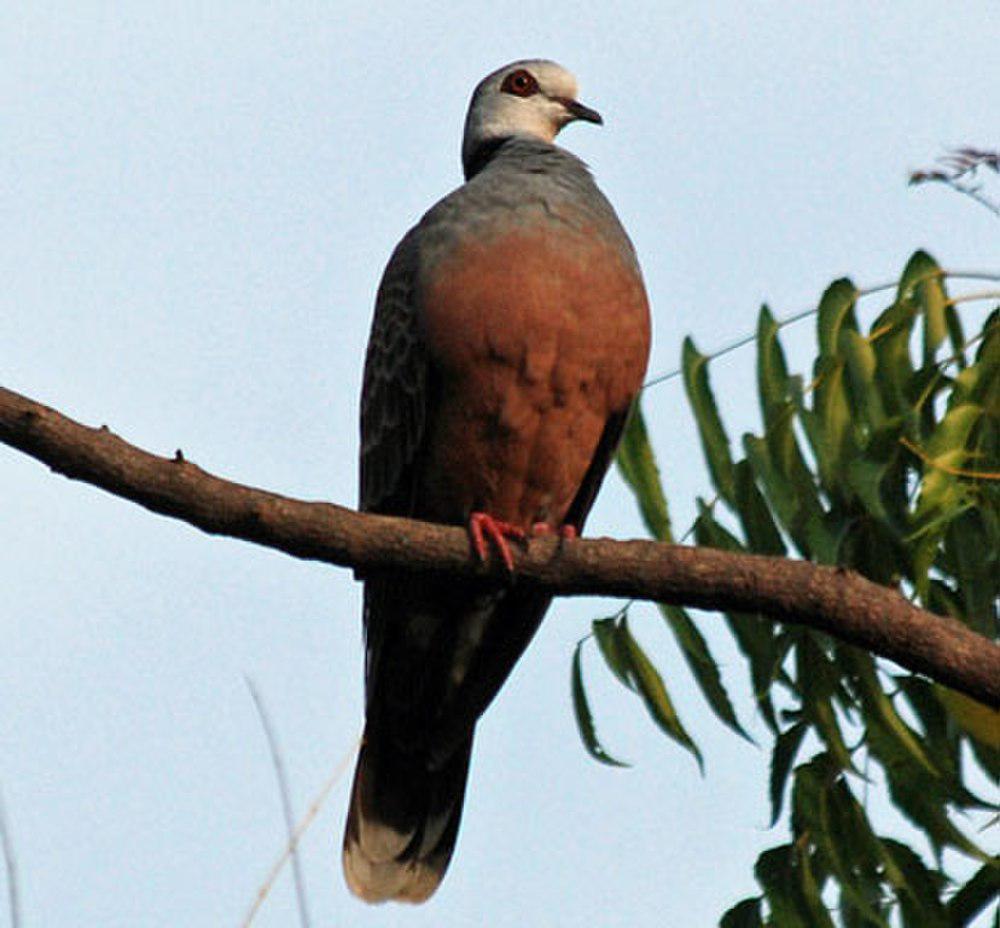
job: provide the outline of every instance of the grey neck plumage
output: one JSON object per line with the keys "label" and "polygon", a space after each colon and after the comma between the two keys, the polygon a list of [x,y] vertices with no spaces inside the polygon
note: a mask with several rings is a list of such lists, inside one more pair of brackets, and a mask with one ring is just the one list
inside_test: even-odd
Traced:
{"label": "grey neck plumage", "polygon": [[[463,160],[466,184],[454,193],[466,206],[470,197],[477,202],[484,197],[494,207],[499,201],[510,206],[531,202],[543,201],[558,210],[560,204],[571,204],[575,214],[588,216],[601,225],[606,235],[620,236],[624,253],[635,263],[634,251],[611,206],[596,185],[586,164],[569,151],[536,137],[512,135],[484,140],[470,150]],[[428,214],[440,217],[448,214],[453,206],[452,197],[448,197]]]}

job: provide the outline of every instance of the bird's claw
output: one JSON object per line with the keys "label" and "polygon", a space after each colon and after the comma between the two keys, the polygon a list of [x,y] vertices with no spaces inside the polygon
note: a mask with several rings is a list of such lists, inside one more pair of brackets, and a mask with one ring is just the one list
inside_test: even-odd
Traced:
{"label": "bird's claw", "polygon": [[[554,527],[546,522],[537,522],[532,525],[531,532],[531,537],[545,537],[554,533]],[[575,526],[569,523],[565,523],[558,527],[558,534],[561,539],[566,540],[572,540],[578,538],[578,532]]]}
{"label": "bird's claw", "polygon": [[480,561],[485,563],[487,559],[487,540],[494,545],[508,571],[513,572],[514,566],[513,557],[507,539],[512,538],[522,542],[527,536],[525,531],[516,525],[496,519],[484,512],[474,512],[470,515],[468,528],[472,546]]}

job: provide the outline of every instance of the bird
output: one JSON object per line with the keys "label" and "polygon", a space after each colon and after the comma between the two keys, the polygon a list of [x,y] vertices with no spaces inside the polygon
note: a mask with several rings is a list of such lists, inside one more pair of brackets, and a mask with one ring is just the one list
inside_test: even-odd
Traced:
{"label": "bird", "polygon": [[394,248],[378,288],[361,393],[360,509],[467,527],[473,556],[486,560],[495,551],[502,580],[492,585],[388,571],[364,577],[365,720],[344,835],[342,863],[349,890],[367,902],[423,902],[435,892],[451,860],[459,828],[476,725],[536,632],[552,597],[517,584],[510,544],[557,532],[569,545],[580,532],[615,453],[645,373],[650,343],[650,310],[635,248],[583,161],[554,143],[559,131],[574,121],[602,124],[602,116],[577,100],[577,83],[570,71],[547,59],[516,60],[488,75],[475,87],[467,113],[461,153],[465,182],[431,208]]}

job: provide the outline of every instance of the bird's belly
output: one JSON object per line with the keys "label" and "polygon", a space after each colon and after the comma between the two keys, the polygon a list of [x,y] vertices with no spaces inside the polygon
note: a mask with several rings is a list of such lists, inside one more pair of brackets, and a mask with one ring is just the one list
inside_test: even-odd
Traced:
{"label": "bird's belly", "polygon": [[556,237],[544,229],[531,234],[521,231],[460,252],[434,275],[440,285],[429,287],[423,300],[423,317],[440,379],[440,396],[431,427],[430,453],[422,472],[419,496],[423,518],[460,522],[476,509],[525,527],[539,521],[561,524],[588,470],[609,415],[624,409],[641,384],[648,350],[649,326],[645,294],[636,269],[583,228],[572,235],[560,226]]}

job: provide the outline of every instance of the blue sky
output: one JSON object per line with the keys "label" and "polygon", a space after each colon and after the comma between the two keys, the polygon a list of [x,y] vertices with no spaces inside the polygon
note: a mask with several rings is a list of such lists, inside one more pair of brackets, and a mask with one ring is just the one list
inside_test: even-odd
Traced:
{"label": "blue sky", "polygon": [[[560,140],[589,163],[637,244],[655,313],[651,374],[675,368],[686,333],[708,351],[752,330],[761,300],[782,316],[808,307],[832,278],[849,273],[862,286],[892,279],[915,248],[928,247],[946,267],[998,269],[997,224],[983,209],[941,188],[907,189],[905,176],[954,144],[997,145],[997,3],[622,3],[588,8],[553,0],[537,7],[485,4],[35,3],[7,11],[1,24],[0,382],[158,453],[183,452],[211,472],[292,495],[353,504],[356,484],[356,398],[374,291],[391,247],[423,211],[460,181],[459,140],[468,94],[482,74],[516,57],[551,56],[578,74],[582,99],[605,114],[606,126],[573,125]],[[1,447],[0,780],[17,854],[26,926],[238,925],[285,840],[269,756],[243,677],[254,677],[279,732],[299,813],[359,736],[362,692],[359,590],[348,573],[212,537],[59,477]],[[707,715],[656,615],[639,608],[632,625],[661,665],[687,725],[702,743],[707,773],[658,733],[592,659],[587,665],[601,735],[633,768],[611,771],[587,759],[574,732],[568,685],[570,652],[591,618],[617,609],[612,601],[559,602],[479,731],[459,849],[441,892],[424,908],[366,908],[347,894],[338,867],[349,774],[336,785],[302,847],[315,925],[712,925],[725,906],[753,890],[752,861],[785,833],[766,829],[767,751],[738,741]],[[708,485],[677,381],[651,390],[646,403],[677,525],[685,528]],[[718,391],[733,435],[757,425],[748,351],[715,365]],[[630,499],[612,478],[588,527],[593,534],[640,535]],[[752,718],[740,662],[712,616],[703,620],[743,718]],[[269,896],[255,925],[297,924],[287,873]],[[806,323],[791,333],[792,358],[807,359],[812,336]]]}

